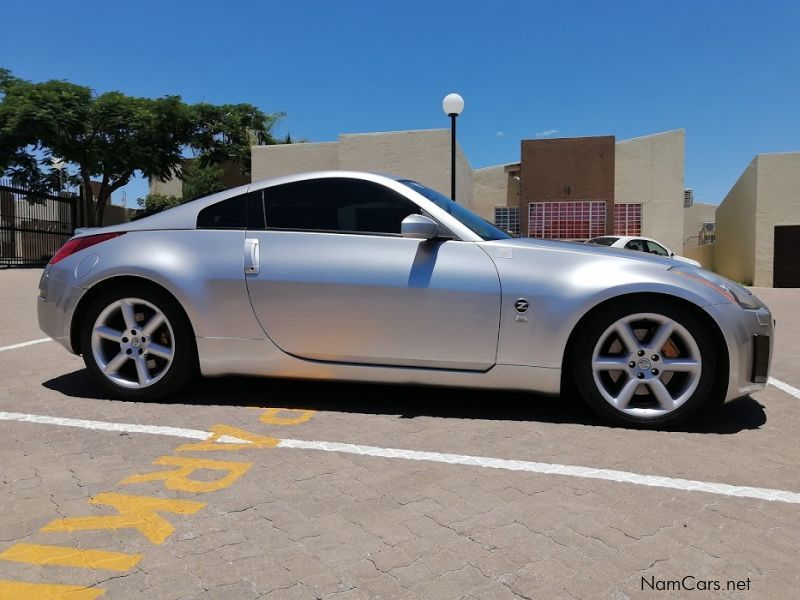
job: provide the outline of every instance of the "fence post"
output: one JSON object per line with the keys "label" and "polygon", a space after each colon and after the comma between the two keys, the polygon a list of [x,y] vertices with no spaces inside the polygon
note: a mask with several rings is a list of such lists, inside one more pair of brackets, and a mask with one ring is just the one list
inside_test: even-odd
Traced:
{"label": "fence post", "polygon": [[79,196],[75,196],[73,195],[71,199],[70,205],[71,221],[71,235],[74,235],[75,231],[78,226],[78,203],[80,200]]}

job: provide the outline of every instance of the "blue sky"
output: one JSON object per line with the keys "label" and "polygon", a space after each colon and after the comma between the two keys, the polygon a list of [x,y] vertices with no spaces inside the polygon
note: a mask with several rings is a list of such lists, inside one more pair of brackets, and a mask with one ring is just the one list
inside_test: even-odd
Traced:
{"label": "blue sky", "polygon": [[[686,185],[695,189],[696,200],[718,203],[756,153],[800,150],[800,2],[771,0],[609,1],[414,0],[241,2],[165,1],[110,2],[89,0],[81,3],[13,0],[3,2],[3,31],[0,37],[0,65],[29,80],[66,79],[103,91],[116,90],[145,97],[179,93],[186,101],[250,102],[267,111],[286,111],[278,132],[317,141],[332,140],[342,133],[447,127],[440,100],[452,90],[463,94],[467,106],[459,122],[459,139],[474,167],[518,160],[520,139],[541,136],[617,135],[618,140],[676,128],[686,129]],[[128,185],[128,204],[146,192],[143,182]]]}

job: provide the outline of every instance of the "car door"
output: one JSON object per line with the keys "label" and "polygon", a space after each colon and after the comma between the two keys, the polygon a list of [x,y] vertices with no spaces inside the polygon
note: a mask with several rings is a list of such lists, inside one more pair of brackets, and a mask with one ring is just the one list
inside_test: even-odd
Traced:
{"label": "car door", "polygon": [[376,182],[344,177],[333,177],[287,183],[251,193],[245,254],[258,263],[246,279],[252,307],[266,335],[285,352],[302,358],[343,363],[473,370],[485,370],[495,364],[501,300],[498,275],[492,260],[474,243],[454,239],[422,240],[400,237],[400,221],[410,214],[422,212],[418,206],[401,194]]}

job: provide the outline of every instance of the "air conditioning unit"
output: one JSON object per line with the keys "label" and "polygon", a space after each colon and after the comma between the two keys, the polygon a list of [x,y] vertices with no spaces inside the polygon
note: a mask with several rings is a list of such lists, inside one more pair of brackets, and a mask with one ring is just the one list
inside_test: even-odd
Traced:
{"label": "air conditioning unit", "polygon": [[684,190],[684,208],[692,207],[693,203],[693,190],[689,188]]}
{"label": "air conditioning unit", "polygon": [[715,222],[704,222],[701,229],[699,239],[699,245],[714,243],[716,239],[715,230]]}

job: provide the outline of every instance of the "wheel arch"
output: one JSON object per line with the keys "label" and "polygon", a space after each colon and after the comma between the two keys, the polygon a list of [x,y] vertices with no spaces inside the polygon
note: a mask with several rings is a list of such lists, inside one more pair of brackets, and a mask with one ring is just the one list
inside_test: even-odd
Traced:
{"label": "wheel arch", "polygon": [[683,298],[670,294],[655,292],[632,292],[609,298],[594,305],[582,315],[570,332],[562,359],[561,368],[561,394],[574,390],[574,381],[568,368],[568,364],[576,348],[576,343],[583,328],[591,321],[592,317],[610,305],[635,300],[645,301],[654,299],[667,300],[685,308],[699,318],[706,325],[719,352],[720,368],[718,375],[718,381],[728,382],[730,366],[729,348],[719,325],[713,317],[701,307]]}
{"label": "wheel arch", "polygon": [[80,326],[84,319],[87,309],[98,295],[110,289],[127,284],[132,284],[156,290],[169,296],[182,313],[190,327],[192,334],[192,341],[194,341],[195,335],[194,327],[189,316],[184,308],[172,292],[165,287],[153,281],[139,276],[123,275],[117,275],[100,281],[87,290],[80,300],[73,314],[70,326],[70,343],[76,354],[83,354],[80,345]]}

